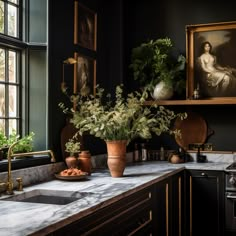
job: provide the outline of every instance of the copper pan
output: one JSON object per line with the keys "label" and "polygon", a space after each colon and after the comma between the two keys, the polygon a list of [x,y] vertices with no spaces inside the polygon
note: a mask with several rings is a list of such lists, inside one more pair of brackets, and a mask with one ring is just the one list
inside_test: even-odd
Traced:
{"label": "copper pan", "polygon": [[187,112],[187,118],[183,120],[179,118],[176,119],[174,125],[174,129],[176,129],[180,130],[181,134],[181,136],[176,136],[175,139],[177,144],[186,151],[187,150],[189,149],[189,144],[195,144],[193,143],[203,144],[205,143],[208,137],[214,133],[214,131],[208,128],[207,123],[203,117],[199,114],[194,112]]}

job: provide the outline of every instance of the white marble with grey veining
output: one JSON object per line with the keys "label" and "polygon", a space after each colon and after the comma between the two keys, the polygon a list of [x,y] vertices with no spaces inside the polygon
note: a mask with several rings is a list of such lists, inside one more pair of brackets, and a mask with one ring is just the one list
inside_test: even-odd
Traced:
{"label": "white marble with grey veining", "polygon": [[[21,177],[22,177],[24,186],[32,185],[40,182],[44,182],[54,178],[54,173],[58,172],[64,169],[65,168],[65,164],[62,162],[58,163],[55,163],[39,166],[27,168],[25,168],[17,170],[12,170],[12,179],[14,182],[14,186],[16,186],[17,185],[16,180],[16,178]],[[0,173],[0,181],[6,182],[7,180],[7,172],[4,172]]]}
{"label": "white marble with grey veining", "polygon": [[[234,152],[222,153],[214,153],[205,151],[200,153],[203,155],[206,155],[207,161],[211,162],[228,163],[226,162],[230,163],[233,162],[233,156]],[[196,152],[187,152],[190,154],[194,161],[196,161]]]}
{"label": "white marble with grey veining", "polygon": [[[43,204],[20,202],[8,201],[4,200],[5,196],[0,197],[0,236],[44,235],[72,222],[90,213],[122,198],[146,186],[153,184],[186,168],[204,170],[216,170],[223,171],[229,164],[228,160],[227,162],[215,162],[201,163],[191,162],[180,164],[173,164],[166,162],[147,162],[128,165],[125,170],[123,178],[111,178],[108,169],[93,171],[92,175],[86,180],[82,181],[66,181],[54,179],[46,182],[35,184],[29,187],[24,187],[24,192],[28,192],[37,189],[72,191],[71,196],[78,192],[89,193],[88,196],[66,205],[59,205]],[[61,168],[60,164],[51,168],[49,167],[42,168],[37,173],[31,172],[30,177],[34,179],[34,175],[41,174],[50,176]],[[22,193],[16,191],[15,194]]]}

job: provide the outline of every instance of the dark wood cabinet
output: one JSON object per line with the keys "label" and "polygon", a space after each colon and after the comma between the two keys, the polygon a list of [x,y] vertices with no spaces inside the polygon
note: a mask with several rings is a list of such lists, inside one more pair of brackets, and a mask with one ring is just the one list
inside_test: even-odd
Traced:
{"label": "dark wood cabinet", "polygon": [[157,183],[155,187],[156,187],[155,192],[153,214],[153,226],[156,233],[153,235],[172,236],[180,236],[184,235],[184,176],[184,171],[181,172],[161,181],[161,182]]}
{"label": "dark wood cabinet", "polygon": [[50,234],[58,236],[75,235],[99,235],[110,236],[137,235],[144,236],[148,235],[175,236],[203,236],[208,235],[220,236],[224,235],[224,171],[217,171],[184,170],[165,178],[151,186],[147,187],[106,206],[95,211],[90,214],[67,225]]}
{"label": "dark wood cabinet", "polygon": [[185,231],[184,225],[185,227],[184,221],[185,217],[184,210],[184,203],[185,199],[184,184],[185,183],[184,176],[184,171],[183,171],[171,177],[171,209],[171,235],[174,236],[180,236],[185,235]]}
{"label": "dark wood cabinet", "polygon": [[96,211],[89,215],[56,231],[50,235],[62,236],[85,235],[96,236],[101,235],[105,236],[132,235],[138,235],[142,236],[149,235],[153,235],[152,222],[152,197],[153,189],[154,188],[150,187],[143,190],[141,190],[110,205],[101,209]]}
{"label": "dark wood cabinet", "polygon": [[170,195],[169,191],[170,185],[170,178],[167,178],[156,184],[155,189],[154,201],[153,216],[153,223],[155,235],[160,235],[164,236],[169,235],[170,224],[169,217],[170,210],[169,206],[170,200]]}
{"label": "dark wood cabinet", "polygon": [[208,235],[220,236],[224,235],[224,171],[214,171],[186,170],[186,231],[186,235],[193,236],[210,236]]}
{"label": "dark wood cabinet", "polygon": [[155,184],[142,190],[136,192],[108,206],[94,212],[89,215],[70,224],[49,235],[63,236],[70,235],[97,235],[111,236],[122,235],[134,235],[147,236],[145,235],[179,236],[183,235],[184,213],[183,206],[184,208],[184,194],[183,190],[184,184],[184,170]]}

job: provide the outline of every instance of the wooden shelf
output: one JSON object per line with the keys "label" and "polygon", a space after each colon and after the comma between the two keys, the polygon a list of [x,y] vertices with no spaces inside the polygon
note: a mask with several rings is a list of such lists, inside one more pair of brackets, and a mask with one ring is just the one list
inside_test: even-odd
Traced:
{"label": "wooden shelf", "polygon": [[191,99],[185,100],[157,100],[149,101],[145,102],[145,105],[149,105],[149,106],[154,104],[163,105],[223,105],[236,104],[236,98],[229,97],[231,98],[221,98],[205,99],[201,99],[195,100]]}
{"label": "wooden shelf", "polygon": [[[201,150],[201,153],[205,153],[208,154],[206,153],[211,154],[232,154],[235,152],[233,151],[220,151],[214,150],[210,151],[209,149],[209,151],[205,150]],[[197,153],[197,150],[187,150],[187,153]]]}

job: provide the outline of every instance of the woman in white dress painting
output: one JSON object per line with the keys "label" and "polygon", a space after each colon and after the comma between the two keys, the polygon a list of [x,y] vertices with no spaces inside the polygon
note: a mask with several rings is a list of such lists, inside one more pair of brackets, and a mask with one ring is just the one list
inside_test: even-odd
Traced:
{"label": "woman in white dress painting", "polygon": [[202,44],[202,48],[203,52],[198,59],[199,66],[201,73],[200,73],[202,89],[205,95],[209,97],[225,97],[236,96],[236,69],[232,68],[233,67],[226,66],[224,67],[218,64],[217,63],[217,58],[211,53],[212,49],[212,46],[210,42],[207,41]]}

